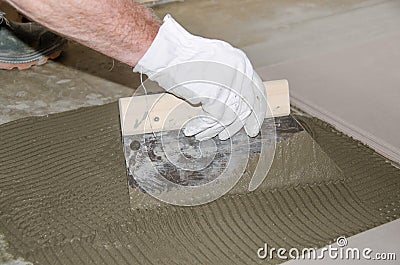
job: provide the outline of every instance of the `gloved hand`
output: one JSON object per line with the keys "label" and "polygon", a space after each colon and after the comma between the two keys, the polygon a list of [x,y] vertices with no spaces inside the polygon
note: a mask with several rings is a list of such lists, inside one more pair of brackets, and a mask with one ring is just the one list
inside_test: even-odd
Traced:
{"label": "gloved hand", "polygon": [[192,35],[177,23],[170,15],[166,15],[157,35],[150,47],[132,71],[143,73],[169,92],[188,101],[192,104],[201,104],[204,114],[191,120],[185,125],[184,132],[186,136],[195,136],[197,140],[206,140],[218,135],[221,140],[228,139],[244,127],[246,132],[250,137],[254,137],[258,134],[265,116],[267,106],[265,89],[261,80],[253,68],[246,55],[240,50],[223,41],[208,39]]}

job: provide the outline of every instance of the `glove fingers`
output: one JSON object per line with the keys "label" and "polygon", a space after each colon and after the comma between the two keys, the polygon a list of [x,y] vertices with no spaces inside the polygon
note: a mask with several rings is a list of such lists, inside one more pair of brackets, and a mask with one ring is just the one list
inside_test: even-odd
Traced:
{"label": "glove fingers", "polygon": [[251,114],[247,105],[252,103],[244,100],[246,99],[242,99],[240,104],[241,104],[240,108],[244,108],[244,110],[242,109],[240,114],[235,112],[234,110],[228,107],[225,110],[224,114],[219,123],[212,127],[196,135],[196,139],[201,141],[202,140],[209,139],[219,134],[219,139],[225,140],[231,137],[235,134],[244,126],[244,122],[247,118]]}
{"label": "glove fingers", "polygon": [[[195,128],[191,128],[187,133],[191,135],[196,134],[196,140],[204,140],[209,139],[218,135],[221,140],[225,140],[237,133],[244,125],[251,112],[252,107],[256,101],[253,89],[244,89],[240,94],[233,95],[237,98],[237,104],[232,106],[225,105],[225,102],[213,101],[209,101],[202,107],[209,115],[219,120],[218,124],[209,124],[200,127],[198,123],[194,123]],[[246,88],[250,87],[246,84]]]}
{"label": "glove fingers", "polygon": [[219,139],[225,140],[231,137],[239,131],[246,123],[249,118],[253,115],[253,111],[257,111],[257,106],[254,110],[254,104],[257,104],[255,95],[253,89],[252,85],[245,81],[244,84],[244,88],[241,92],[240,100],[239,115],[233,123],[229,125],[226,129],[219,134]]}
{"label": "glove fingers", "polygon": [[[243,119],[245,117],[238,117],[236,113],[229,107],[225,106],[225,108],[221,110],[221,106],[218,102],[216,106],[207,106],[207,113],[205,112],[203,116],[196,117],[190,121],[186,124],[183,132],[187,136],[191,136],[196,135],[196,139],[201,141],[202,140],[210,139],[218,134],[228,126],[233,123],[238,119],[242,125],[241,118]],[[213,102],[214,105],[217,102]]]}
{"label": "glove fingers", "polygon": [[252,106],[252,111],[248,118],[247,119],[244,126],[246,133],[251,137],[255,137],[258,133],[261,127],[263,121],[263,117],[259,117],[260,115],[261,106],[260,101],[258,96],[256,96],[256,99]]}
{"label": "glove fingers", "polygon": [[210,116],[215,118],[217,120],[222,124],[226,126],[230,124],[235,120],[236,116],[235,111],[231,108],[233,107],[227,106],[227,102],[222,102],[218,100],[215,100],[211,101],[206,101],[204,102],[202,107],[205,113]]}
{"label": "glove fingers", "polygon": [[219,133],[219,139],[225,140],[237,133],[244,125],[244,122],[250,113],[249,107],[246,106],[249,104],[253,104],[245,101],[247,99],[240,99],[238,105],[239,103],[238,112],[230,107],[226,107],[222,116],[219,120],[219,123],[213,127],[204,131],[203,134],[197,135],[196,134],[196,138],[201,139],[205,137],[210,138],[215,136]]}
{"label": "glove fingers", "polygon": [[257,117],[253,112],[248,118],[245,125],[244,124],[244,128],[248,136],[253,137],[257,136],[259,132],[262,125],[262,124],[258,119]]}
{"label": "glove fingers", "polygon": [[187,136],[192,136],[206,130],[211,127],[212,127],[219,123],[214,119],[210,117],[204,116],[200,116],[194,118],[188,122],[187,122],[183,131],[186,137]]}
{"label": "glove fingers", "polygon": [[266,94],[264,86],[259,76],[254,72],[253,79],[253,86],[257,86],[253,90],[255,94],[255,102],[254,102],[251,115],[248,118],[246,122],[244,127],[247,134],[251,137],[255,137],[260,130],[265,117],[266,112],[267,108]]}
{"label": "glove fingers", "polygon": [[196,140],[201,141],[207,140],[212,138],[219,134],[225,127],[219,123],[214,126],[203,131],[195,135]]}
{"label": "glove fingers", "polygon": [[234,135],[239,131],[240,131],[243,126],[243,121],[239,119],[238,119],[230,125],[221,132],[218,135],[220,140],[226,140],[233,136]]}

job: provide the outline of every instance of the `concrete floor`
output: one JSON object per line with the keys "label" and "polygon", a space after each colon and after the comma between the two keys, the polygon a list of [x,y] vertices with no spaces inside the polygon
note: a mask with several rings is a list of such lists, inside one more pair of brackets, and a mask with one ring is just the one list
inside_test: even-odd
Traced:
{"label": "concrete floor", "polygon": [[[176,3],[160,7],[157,11],[162,14],[170,12],[191,31],[208,37],[224,39],[241,48],[247,53],[263,80],[287,78],[290,84],[291,102],[298,107],[334,125],[340,130],[367,144],[386,157],[400,164],[400,139],[398,135],[400,128],[398,121],[400,117],[400,89],[400,48],[400,2],[395,0],[347,0],[325,1],[297,0],[271,1],[210,1],[187,1],[184,5]],[[198,12],[190,12],[194,8]]]}
{"label": "concrete floor", "polygon": [[[293,103],[334,124],[343,131],[367,143],[381,153],[393,160],[400,162],[400,140],[397,136],[398,126],[394,121],[400,112],[400,92],[397,88],[399,83],[400,57],[398,48],[400,44],[400,2],[395,0],[338,0],[334,1],[298,0],[271,1],[257,0],[231,1],[227,0],[187,0],[183,2],[176,2],[154,7],[156,14],[161,17],[169,12],[191,32],[207,37],[223,39],[242,49],[246,52],[261,76],[264,80],[283,78],[289,79],[291,87],[291,98]],[[137,75],[132,73],[129,67],[79,45],[73,42],[68,49],[59,60],[25,71],[0,72],[0,124],[26,116],[40,115],[109,102],[117,99],[122,96],[129,96],[139,84]]]}

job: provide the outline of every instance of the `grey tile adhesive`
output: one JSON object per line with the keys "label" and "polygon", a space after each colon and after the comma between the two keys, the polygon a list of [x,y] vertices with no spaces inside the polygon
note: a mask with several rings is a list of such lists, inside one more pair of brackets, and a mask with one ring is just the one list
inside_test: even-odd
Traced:
{"label": "grey tile adhesive", "polygon": [[[261,187],[253,192],[240,192],[240,187],[212,203],[195,207],[177,207],[153,201],[145,194],[139,194],[130,204],[121,138],[117,103],[87,108],[41,117],[28,118],[0,125],[0,233],[8,246],[7,251],[14,256],[39,264],[227,264],[280,263],[280,259],[258,260],[257,249],[267,243],[272,247],[322,247],[341,235],[350,236],[398,218],[400,213],[400,170],[369,148],[337,131],[329,125],[317,119],[301,116],[295,116],[307,130],[288,140],[279,143],[275,159],[270,172],[274,176],[269,183],[268,176]],[[294,159],[293,163],[306,166],[296,171],[283,168],[285,157],[291,152],[314,154],[314,159],[307,162]],[[295,177],[304,176],[293,181],[280,181],[279,176]],[[312,145],[314,141],[319,144],[308,150],[304,147],[307,141]],[[7,262],[7,256],[0,251],[0,262]],[[305,175],[312,169],[314,174],[311,178]],[[318,180],[318,172],[325,172]],[[247,168],[251,172],[251,162]]]}

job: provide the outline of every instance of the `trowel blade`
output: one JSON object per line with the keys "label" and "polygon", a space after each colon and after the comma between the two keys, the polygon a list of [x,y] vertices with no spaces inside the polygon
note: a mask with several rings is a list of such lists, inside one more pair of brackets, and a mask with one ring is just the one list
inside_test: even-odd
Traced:
{"label": "trowel blade", "polygon": [[[125,154],[129,183],[132,188],[139,188],[143,191],[150,193],[155,192],[163,192],[169,189],[161,179],[163,178],[170,182],[177,184],[183,187],[204,185],[215,180],[230,167],[242,168],[246,166],[248,157],[258,155],[259,159],[258,165],[249,184],[249,190],[253,191],[263,182],[271,165],[274,154],[275,142],[289,137],[304,130],[291,115],[286,117],[270,118],[270,122],[264,122],[260,134],[254,138],[249,138],[243,130],[229,140],[221,141],[217,137],[204,142],[195,141],[194,137],[187,137],[179,130],[123,136]],[[237,172],[239,179],[242,172]]]}

